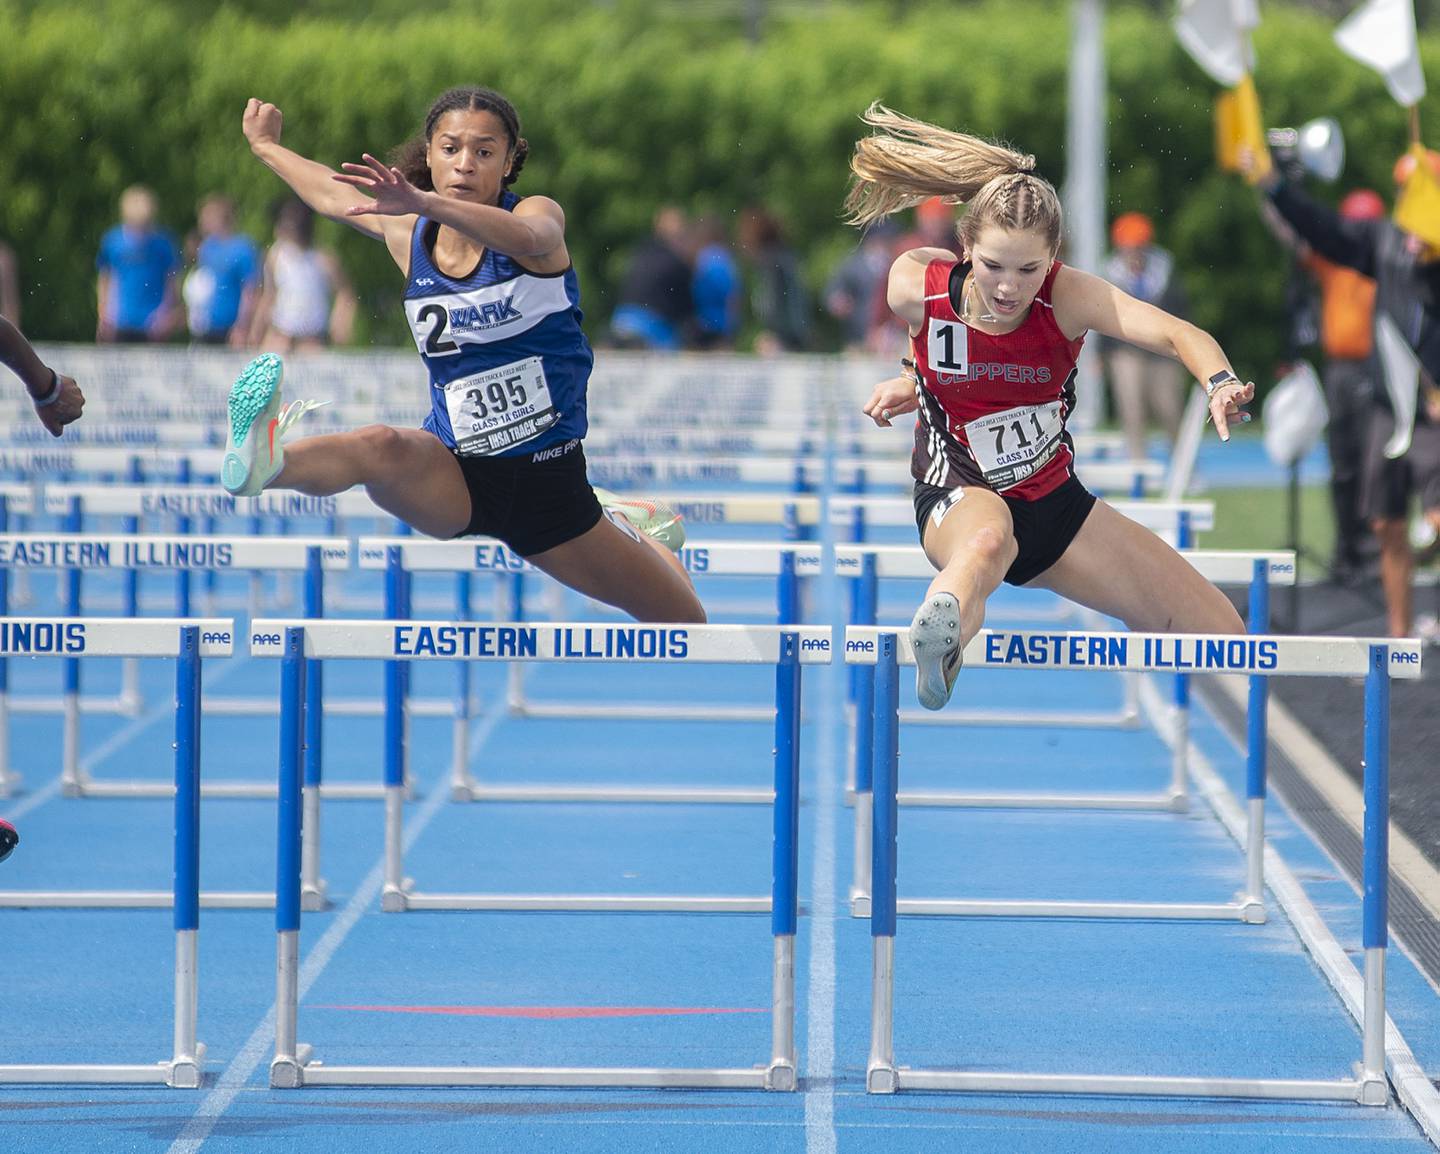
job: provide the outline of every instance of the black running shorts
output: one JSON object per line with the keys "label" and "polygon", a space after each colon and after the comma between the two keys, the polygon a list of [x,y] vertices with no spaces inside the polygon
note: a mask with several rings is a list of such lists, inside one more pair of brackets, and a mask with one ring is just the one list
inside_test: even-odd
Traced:
{"label": "black running shorts", "polygon": [[[1011,513],[1015,539],[1019,549],[1017,558],[1005,575],[1005,583],[1021,587],[1047,570],[1059,560],[1076,536],[1097,500],[1076,477],[1071,476],[1056,489],[1037,500],[1024,500],[1001,496]],[[913,493],[917,526],[923,543],[926,523],[944,502],[959,498],[958,492],[917,481]]]}
{"label": "black running shorts", "polygon": [[500,540],[522,556],[533,556],[570,541],[593,528],[602,519],[602,509],[588,481],[585,456],[579,438],[529,453],[506,456],[456,456],[471,498],[471,519],[459,536],[489,536]]}

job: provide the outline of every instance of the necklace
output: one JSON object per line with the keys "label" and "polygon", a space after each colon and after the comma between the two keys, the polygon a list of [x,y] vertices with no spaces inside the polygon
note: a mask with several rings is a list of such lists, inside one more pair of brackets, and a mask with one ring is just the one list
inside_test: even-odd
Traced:
{"label": "necklace", "polygon": [[991,313],[983,313],[977,317],[972,318],[971,301],[974,288],[974,283],[972,278],[967,277],[962,295],[962,305],[961,320],[968,323],[973,319],[981,323],[995,323],[1000,319]]}

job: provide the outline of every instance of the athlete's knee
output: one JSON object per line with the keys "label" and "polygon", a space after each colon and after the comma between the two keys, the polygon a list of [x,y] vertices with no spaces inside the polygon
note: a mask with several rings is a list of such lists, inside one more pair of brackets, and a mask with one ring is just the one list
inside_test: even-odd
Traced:
{"label": "athlete's knee", "polygon": [[975,529],[970,536],[967,546],[971,555],[988,565],[998,564],[1007,560],[1012,536],[1002,529],[989,525],[984,525]]}
{"label": "athlete's knee", "polygon": [[400,452],[403,441],[400,431],[394,427],[382,424],[374,424],[355,429],[348,434],[359,450],[382,461],[393,460]]}

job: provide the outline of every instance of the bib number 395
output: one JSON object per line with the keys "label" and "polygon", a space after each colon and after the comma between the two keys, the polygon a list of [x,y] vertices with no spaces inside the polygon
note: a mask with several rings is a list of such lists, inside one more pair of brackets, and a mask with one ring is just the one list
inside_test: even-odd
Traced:
{"label": "bib number 395", "polygon": [[445,401],[458,452],[462,455],[494,455],[538,436],[554,424],[557,417],[540,358],[533,357],[447,383],[445,387]]}

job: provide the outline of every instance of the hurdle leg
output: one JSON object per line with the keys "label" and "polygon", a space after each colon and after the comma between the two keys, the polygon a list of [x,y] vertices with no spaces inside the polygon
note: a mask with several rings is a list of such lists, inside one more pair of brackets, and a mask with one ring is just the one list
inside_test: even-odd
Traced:
{"label": "hurdle leg", "polygon": [[897,903],[898,739],[898,672],[895,634],[883,634],[877,639],[876,696],[879,706],[876,727],[875,791],[878,795],[873,814],[873,890],[870,915],[872,940],[872,991],[871,1042],[866,1074],[867,1093],[893,1093],[898,1089],[899,1071],[894,1061],[893,1040],[894,953]]}
{"label": "hurdle leg", "polygon": [[[12,770],[10,752],[10,715],[8,691],[4,683],[3,674],[0,674],[0,797],[10,797],[17,791],[21,781],[20,776]],[[0,667],[4,664],[6,659],[0,657]]]}
{"label": "hurdle leg", "polygon": [[382,911],[399,912],[408,909],[409,880],[404,877],[403,854],[403,822],[406,734],[405,679],[406,670],[403,661],[388,661],[386,667],[384,740],[385,750],[384,832],[384,880],[382,892]]}
{"label": "hurdle leg", "polygon": [[1363,864],[1363,926],[1364,974],[1362,1059],[1357,1074],[1361,1083],[1360,1102],[1367,1105],[1385,1105],[1389,1098],[1385,1059],[1386,1010],[1385,1005],[1385,967],[1388,938],[1389,733],[1390,711],[1389,646],[1372,644],[1365,686]]}
{"label": "hurdle leg", "polygon": [[198,1088],[201,1082],[204,1047],[197,1042],[198,998],[199,847],[200,793],[200,697],[201,689],[198,627],[184,626],[177,668],[175,739],[175,815],[174,924],[176,929],[173,1052],[166,1080],[171,1087]]}
{"label": "hurdle leg", "polygon": [[768,1090],[793,1091],[797,1086],[797,1056],[795,1034],[795,941],[798,919],[799,756],[800,675],[798,635],[782,633],[776,675],[772,897],[773,968],[772,973],[772,1051],[763,1086]]}
{"label": "hurdle leg", "polygon": [[[1171,810],[1178,813],[1186,812],[1189,807],[1189,764],[1188,753],[1190,741],[1190,688],[1188,676],[1178,673],[1174,679],[1174,700],[1172,712],[1172,724],[1174,739],[1172,747],[1172,775],[1169,787],[1169,802]],[[1125,674],[1127,686],[1139,677],[1135,674]]]}
{"label": "hurdle leg", "polygon": [[270,1085],[275,1088],[293,1088],[301,1085],[309,1048],[297,1044],[302,823],[301,806],[305,667],[303,629],[287,629],[281,676],[280,761],[279,765],[276,912],[277,941],[275,1050],[270,1070]]}
{"label": "hurdle leg", "polygon": [[853,820],[854,824],[852,882],[849,895],[852,916],[866,917],[870,911],[871,881],[874,759],[877,755],[875,718],[876,682],[875,667],[860,665],[855,667],[860,675],[855,679],[856,698]]}
{"label": "hurdle leg", "polygon": [[[1267,789],[1268,700],[1269,686],[1267,678],[1255,674],[1249,678],[1247,712],[1247,830],[1246,847],[1247,881],[1246,892],[1239,897],[1243,904],[1242,920],[1257,924],[1266,921],[1264,886],[1265,801]],[[1264,561],[1257,560],[1254,564],[1250,594],[1250,618],[1247,624],[1251,634],[1264,633],[1269,624],[1268,570]]]}

